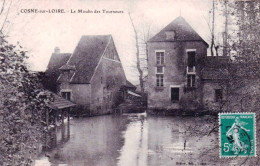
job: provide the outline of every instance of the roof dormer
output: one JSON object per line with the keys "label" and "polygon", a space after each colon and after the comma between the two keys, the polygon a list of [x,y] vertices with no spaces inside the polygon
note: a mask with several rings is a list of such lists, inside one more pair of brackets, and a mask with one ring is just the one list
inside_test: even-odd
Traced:
{"label": "roof dormer", "polygon": [[166,37],[166,40],[175,40],[176,38],[176,31],[174,30],[170,31],[166,31],[165,33]]}

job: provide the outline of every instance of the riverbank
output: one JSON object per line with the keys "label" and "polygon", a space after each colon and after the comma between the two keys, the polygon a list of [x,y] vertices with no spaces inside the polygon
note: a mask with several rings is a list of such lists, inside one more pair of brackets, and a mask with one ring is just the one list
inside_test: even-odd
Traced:
{"label": "riverbank", "polygon": [[207,115],[213,116],[217,117],[217,116],[219,112],[219,111],[202,110],[187,110],[175,109],[177,110],[169,109],[147,109],[146,113],[150,115],[161,116],[190,116],[197,117]]}

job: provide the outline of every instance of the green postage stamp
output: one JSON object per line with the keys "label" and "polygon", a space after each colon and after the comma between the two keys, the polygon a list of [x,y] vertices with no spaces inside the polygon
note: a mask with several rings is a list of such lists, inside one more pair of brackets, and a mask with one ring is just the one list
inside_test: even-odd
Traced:
{"label": "green postage stamp", "polygon": [[251,156],[256,156],[256,148],[255,127],[255,113],[220,113],[219,116],[219,130],[220,152],[220,157],[229,157],[246,156],[244,157]]}

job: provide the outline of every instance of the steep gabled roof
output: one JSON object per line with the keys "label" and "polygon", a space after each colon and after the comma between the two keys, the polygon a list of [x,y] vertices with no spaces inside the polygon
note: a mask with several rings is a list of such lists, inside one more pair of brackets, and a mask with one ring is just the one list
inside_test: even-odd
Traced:
{"label": "steep gabled roof", "polygon": [[49,61],[49,63],[47,67],[47,71],[51,71],[55,70],[56,71],[62,66],[67,63],[67,62],[69,59],[71,55],[71,53],[52,53],[51,57]]}
{"label": "steep gabled roof", "polygon": [[79,84],[90,83],[90,81],[100,60],[100,59],[105,51],[112,37],[111,35],[93,35],[89,36],[82,36],[79,42],[67,64],[71,66],[75,66],[75,72],[71,78],[70,83],[75,83]]}
{"label": "steep gabled roof", "polygon": [[[202,41],[208,48],[208,45],[198,34],[186,21],[183,17],[180,16],[178,17],[164,28],[147,42],[154,42],[171,41],[169,42],[178,41]],[[166,32],[169,31],[173,31],[176,35],[175,34],[175,39],[166,39]]]}
{"label": "steep gabled roof", "polygon": [[58,69],[62,70],[75,70],[75,66],[71,66],[71,65],[66,64],[64,65]]}

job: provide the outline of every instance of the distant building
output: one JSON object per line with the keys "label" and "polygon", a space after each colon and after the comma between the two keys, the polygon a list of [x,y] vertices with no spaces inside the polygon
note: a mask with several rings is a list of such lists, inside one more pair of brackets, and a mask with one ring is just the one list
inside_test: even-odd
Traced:
{"label": "distant building", "polygon": [[57,66],[59,66],[60,74],[58,78],[56,79],[58,83],[58,93],[65,98],[77,104],[78,109],[82,111],[86,114],[93,115],[99,115],[104,114],[111,113],[112,109],[119,103],[118,99],[121,94],[120,89],[122,85],[126,85],[126,79],[124,71],[119,57],[112,37],[111,35],[96,35],[94,36],[82,36],[72,55],[66,61],[64,57],[65,64],[62,60],[63,65],[58,65],[53,61],[62,57],[57,57],[63,54],[57,53],[53,54],[48,66],[48,70],[52,63],[56,64],[55,65],[55,70]]}
{"label": "distant building", "polygon": [[[149,57],[148,66],[148,79],[146,88],[148,93],[148,109],[153,110],[158,109],[169,110],[184,109],[185,105],[188,105],[189,109],[194,109],[199,105],[204,106],[209,100],[218,105],[224,98],[224,90],[219,84],[222,78],[212,77],[216,71],[217,73],[219,69],[217,66],[213,67],[206,63],[213,58],[207,56],[207,51],[208,45],[194,30],[185,20],[184,18],[180,16],[164,28],[157,34],[148,41],[148,53]],[[222,57],[215,57],[215,64],[217,64],[217,60]]]}
{"label": "distant building", "polygon": [[45,78],[43,83],[46,89],[50,90],[53,92],[57,93],[58,89],[57,88],[57,80],[61,72],[59,68],[66,64],[69,59],[71,55],[71,53],[60,53],[60,50],[57,46],[54,50],[54,53],[52,53],[51,57],[48,64],[47,69],[45,72],[46,77]]}

